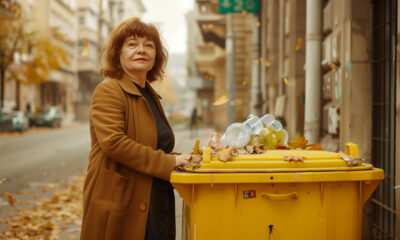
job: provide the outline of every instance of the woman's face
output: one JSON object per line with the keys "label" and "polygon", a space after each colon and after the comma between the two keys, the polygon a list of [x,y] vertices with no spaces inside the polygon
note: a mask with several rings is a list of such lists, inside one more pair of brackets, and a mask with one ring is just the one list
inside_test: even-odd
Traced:
{"label": "woman's face", "polygon": [[131,36],[126,39],[123,44],[121,51],[120,58],[120,62],[121,66],[125,72],[149,72],[153,68],[156,55],[156,50],[155,43],[151,40],[146,37]]}

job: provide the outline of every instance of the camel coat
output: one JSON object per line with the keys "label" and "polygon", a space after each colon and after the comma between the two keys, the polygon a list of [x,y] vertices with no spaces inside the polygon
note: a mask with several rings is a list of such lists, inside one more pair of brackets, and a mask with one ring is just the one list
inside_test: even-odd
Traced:
{"label": "camel coat", "polygon": [[[83,192],[83,207],[84,211],[81,235],[81,240],[117,240],[144,239],[152,184],[152,176],[169,181],[171,173],[175,166],[175,156],[167,154],[160,150],[155,150],[157,145],[157,132],[156,123],[150,107],[133,82],[124,76],[121,80],[107,78],[98,85],[94,92],[90,112],[91,151],[89,157],[89,164]],[[160,104],[160,96],[150,87],[151,91],[165,119],[165,115]]]}

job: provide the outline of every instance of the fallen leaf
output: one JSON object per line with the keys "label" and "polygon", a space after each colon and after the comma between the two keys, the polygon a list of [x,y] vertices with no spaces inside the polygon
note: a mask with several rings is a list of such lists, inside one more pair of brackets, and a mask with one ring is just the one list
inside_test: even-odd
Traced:
{"label": "fallen leaf", "polygon": [[302,136],[297,136],[297,137],[291,140],[288,144],[288,145],[290,148],[291,149],[305,149],[308,143],[308,141]]}
{"label": "fallen leaf", "polygon": [[217,156],[220,161],[226,162],[231,160],[232,159],[231,150],[232,149],[225,149],[227,148],[223,149],[217,152]]}
{"label": "fallen leaf", "polygon": [[199,150],[199,145],[200,141],[201,140],[197,139],[194,146],[193,150],[191,154],[194,155],[200,155]]}
{"label": "fallen leaf", "polygon": [[283,160],[285,161],[292,162],[290,161],[297,162],[303,162],[303,157],[301,156],[285,156]]}
{"label": "fallen leaf", "polygon": [[315,144],[310,144],[306,146],[306,150],[323,150],[320,144],[318,143],[313,143]]}

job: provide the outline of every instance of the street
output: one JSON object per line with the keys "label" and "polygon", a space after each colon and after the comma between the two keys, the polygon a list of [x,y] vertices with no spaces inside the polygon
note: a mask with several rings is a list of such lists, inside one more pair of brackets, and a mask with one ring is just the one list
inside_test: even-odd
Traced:
{"label": "street", "polygon": [[[25,134],[6,138],[0,138],[0,179],[4,180],[0,187],[0,220],[5,221],[12,219],[15,215],[22,216],[18,209],[26,210],[23,216],[31,214],[32,205],[41,206],[46,203],[53,200],[55,195],[59,196],[61,191],[68,188],[67,182],[72,178],[72,185],[80,184],[75,192],[75,201],[68,201],[74,205],[65,209],[54,210],[56,216],[59,212],[70,211],[70,221],[64,221],[63,226],[57,226],[56,222],[51,223],[60,232],[59,239],[77,239],[79,236],[81,212],[81,192],[82,176],[86,170],[90,145],[89,129],[88,124],[80,124],[74,126]],[[192,150],[196,138],[190,138],[190,133],[186,126],[181,125],[174,128],[176,143],[174,151],[188,153]],[[176,209],[177,239],[180,239],[182,199],[176,193]],[[200,129],[199,136],[202,145],[206,144],[212,131],[208,129]],[[21,203],[14,208],[10,206],[5,196],[7,191]],[[7,226],[0,221],[0,232],[7,230]]]}

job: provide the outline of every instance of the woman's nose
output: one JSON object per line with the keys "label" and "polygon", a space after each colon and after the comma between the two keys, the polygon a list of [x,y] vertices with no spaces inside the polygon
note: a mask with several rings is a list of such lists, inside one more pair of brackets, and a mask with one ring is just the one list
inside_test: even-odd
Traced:
{"label": "woman's nose", "polygon": [[138,52],[143,52],[144,50],[144,45],[143,44],[139,44],[138,47]]}

